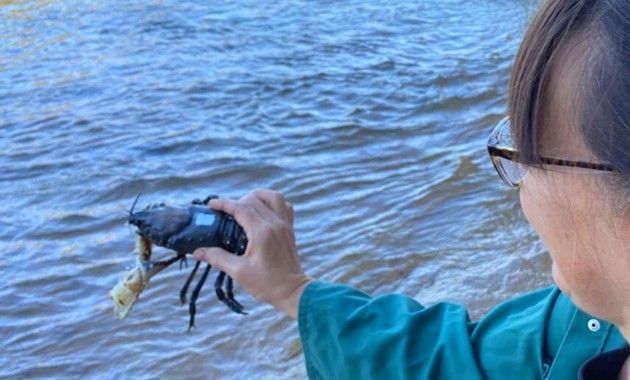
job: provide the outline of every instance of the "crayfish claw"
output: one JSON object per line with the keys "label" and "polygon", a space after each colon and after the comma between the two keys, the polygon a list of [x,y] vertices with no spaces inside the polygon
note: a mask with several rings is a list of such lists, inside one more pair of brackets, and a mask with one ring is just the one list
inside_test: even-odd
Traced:
{"label": "crayfish claw", "polygon": [[148,287],[150,279],[154,273],[146,268],[150,268],[150,261],[152,245],[149,239],[137,235],[134,253],[136,256],[136,265],[120,278],[118,283],[114,287],[108,294],[109,298],[114,302],[114,314],[120,319],[124,319],[136,302],[144,289]]}

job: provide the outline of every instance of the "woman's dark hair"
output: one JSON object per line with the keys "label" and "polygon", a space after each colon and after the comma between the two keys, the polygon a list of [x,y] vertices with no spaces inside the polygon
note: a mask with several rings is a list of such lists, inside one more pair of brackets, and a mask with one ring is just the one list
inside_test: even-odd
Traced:
{"label": "woman's dark hair", "polygon": [[553,58],[576,35],[585,36],[588,48],[585,54],[582,72],[578,85],[579,91],[576,95],[577,113],[570,118],[577,123],[576,129],[595,156],[603,162],[611,164],[621,173],[623,178],[630,179],[630,0],[546,0],[531,23],[518,52],[510,81],[508,108],[516,144],[525,163],[540,165],[538,149],[541,112],[543,107],[545,87],[549,80]]}

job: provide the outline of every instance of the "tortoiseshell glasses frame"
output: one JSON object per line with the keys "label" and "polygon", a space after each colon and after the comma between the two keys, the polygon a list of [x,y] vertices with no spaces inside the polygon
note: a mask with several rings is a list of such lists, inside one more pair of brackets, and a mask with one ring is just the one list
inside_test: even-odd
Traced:
{"label": "tortoiseshell glasses frame", "polygon": [[[500,177],[508,186],[515,187],[520,187],[527,170],[526,166],[520,163],[519,158],[519,152],[514,146],[509,117],[506,117],[497,124],[493,130],[488,140],[487,147],[491,160],[496,170]],[[608,172],[618,172],[612,165],[601,163],[593,163],[582,161],[577,161],[555,158],[540,156],[542,165],[549,165],[558,167],[588,169],[592,170]]]}

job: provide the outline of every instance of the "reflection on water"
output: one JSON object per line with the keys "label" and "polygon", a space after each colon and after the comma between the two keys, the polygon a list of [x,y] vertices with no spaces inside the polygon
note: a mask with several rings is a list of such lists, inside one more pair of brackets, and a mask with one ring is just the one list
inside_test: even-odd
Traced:
{"label": "reflection on water", "polygon": [[179,204],[214,193],[236,198],[259,186],[281,190],[295,206],[297,240],[304,267],[314,278],[348,283],[376,295],[401,291],[428,304],[445,299],[466,303],[476,318],[501,299],[549,283],[549,262],[518,208],[518,194],[502,187],[487,158],[484,146],[489,127],[502,117],[511,62],[534,2],[497,1],[479,4],[459,0],[415,2],[387,1],[378,3],[289,1],[271,5],[245,0],[209,4],[189,1],[154,1],[147,3],[0,0],[0,127],[0,185],[4,200],[0,214],[0,239],[5,252],[0,259],[1,288],[0,335],[5,344],[0,360],[0,378],[144,377],[148,378],[306,378],[296,324],[237,288],[237,297],[251,314],[236,316],[216,300],[209,287],[201,292],[197,328],[187,335],[188,311],[179,305],[179,290],[189,272],[171,268],[157,276],[127,319],[116,321],[106,294],[133,260],[133,234],[124,223],[136,193],[143,192],[142,202],[164,201]]}

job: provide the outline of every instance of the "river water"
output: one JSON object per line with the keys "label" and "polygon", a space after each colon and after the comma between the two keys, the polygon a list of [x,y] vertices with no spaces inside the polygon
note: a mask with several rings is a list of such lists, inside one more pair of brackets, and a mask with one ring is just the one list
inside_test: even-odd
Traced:
{"label": "river water", "polygon": [[188,310],[179,304],[178,293],[188,273],[174,266],[156,277],[128,318],[116,320],[106,293],[133,262],[133,233],[124,221],[135,196],[141,192],[140,204],[159,201],[180,205],[209,194],[237,198],[258,187],[281,190],[295,207],[298,248],[306,273],[322,280],[348,283],[374,295],[400,291],[427,304],[445,300],[467,304],[474,319],[503,299],[550,283],[550,260],[520,211],[517,192],[502,185],[487,156],[484,143],[492,127],[505,114],[506,86],[517,46],[535,6],[534,0],[315,1],[305,0],[270,2],[246,0],[225,1],[151,0],[140,2],[49,0],[0,0],[0,243],[0,300],[0,378],[73,378],[302,379],[306,377],[296,323],[237,288],[237,296],[250,315],[236,316],[219,303],[208,285],[198,303],[197,329],[187,334]]}

